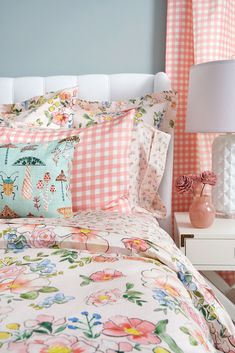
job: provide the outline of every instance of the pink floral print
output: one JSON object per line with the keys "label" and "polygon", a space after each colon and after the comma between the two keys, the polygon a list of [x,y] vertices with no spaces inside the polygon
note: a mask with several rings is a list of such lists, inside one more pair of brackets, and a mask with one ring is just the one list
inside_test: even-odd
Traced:
{"label": "pink floral print", "polygon": [[109,246],[108,242],[98,235],[94,230],[82,228],[72,229],[72,238],[75,243],[79,243],[85,246],[81,246],[81,248],[90,251],[94,251],[102,249],[105,253],[108,250]]}
{"label": "pink floral print", "polygon": [[165,273],[164,271],[156,269],[150,269],[152,270],[143,271],[142,274],[142,278],[144,285],[144,286],[152,288],[160,288],[164,290],[171,296],[178,297],[183,296],[187,298],[188,298],[188,294],[184,287],[182,287],[179,283],[178,278],[172,273]]}
{"label": "pink floral print", "polygon": [[40,228],[32,232],[30,239],[30,243],[33,247],[40,248],[53,246],[55,243],[55,236],[56,236],[52,228],[43,227],[43,228],[40,229]]}
{"label": "pink floral print", "polygon": [[92,294],[88,297],[86,303],[89,305],[93,305],[98,307],[101,306],[109,304],[113,304],[117,302],[121,297],[122,294],[120,290],[116,288],[115,289],[109,290],[102,290]]}
{"label": "pink floral print", "polygon": [[36,320],[26,320],[24,325],[25,325],[26,328],[32,328],[36,327],[42,323],[44,322],[48,322],[54,324],[52,325],[59,326],[65,324],[66,320],[65,318],[55,319],[54,316],[50,315],[45,315],[46,314],[42,315],[36,315],[38,316],[34,319]]}
{"label": "pink floral print", "polygon": [[62,334],[55,337],[51,336],[39,335],[32,340],[26,343],[22,342],[16,343],[11,343],[9,346],[9,351],[16,353],[26,353],[30,352],[39,353],[90,353],[96,352],[95,351],[96,346],[91,343],[88,343],[84,340],[79,340],[75,337],[64,334]]}
{"label": "pink floral print", "polygon": [[[122,353],[130,352],[179,353],[195,352],[200,353],[215,353],[215,347],[224,353],[235,353],[235,333],[233,323],[201,275],[183,255],[170,238],[158,225],[154,218],[146,214],[120,215],[116,213],[109,214],[101,211],[84,211],[67,220],[32,218],[24,219],[0,220],[0,297],[1,301],[0,312],[0,352],[23,353]],[[52,246],[39,247],[38,242],[31,236],[49,229],[49,240],[52,234]],[[96,248],[98,244],[107,244],[108,254],[103,251],[106,247]],[[92,245],[99,251],[87,250],[87,243],[92,250]]]}
{"label": "pink floral print", "polygon": [[108,281],[115,279],[117,279],[123,277],[123,273],[119,271],[111,269],[104,269],[106,270],[94,272],[91,276],[90,274],[90,279],[95,282]]}
{"label": "pink floral print", "polygon": [[139,252],[144,252],[151,247],[150,246],[145,240],[144,240],[140,238],[130,238],[132,239],[125,238],[127,239],[123,239],[122,241],[127,249],[132,250],[132,249]]}
{"label": "pink floral print", "polygon": [[9,291],[14,294],[15,293],[22,293],[30,291],[35,291],[40,290],[43,286],[47,286],[49,282],[47,278],[41,278],[37,275],[29,273],[20,273],[20,274],[15,277],[16,278],[11,278],[4,280],[0,282],[0,292]]}
{"label": "pink floral print", "polygon": [[149,344],[159,344],[161,341],[154,333],[155,326],[151,322],[139,319],[134,318],[130,318],[123,316],[116,316],[111,318],[112,319],[104,324],[103,334],[108,336],[119,337],[128,337],[131,341],[146,345]]}

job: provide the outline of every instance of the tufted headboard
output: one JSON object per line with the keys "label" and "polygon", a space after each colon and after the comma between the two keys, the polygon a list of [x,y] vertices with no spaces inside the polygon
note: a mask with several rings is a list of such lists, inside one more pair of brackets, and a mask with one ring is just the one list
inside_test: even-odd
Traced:
{"label": "tufted headboard", "polygon": [[[102,101],[126,99],[138,97],[148,93],[157,92],[171,88],[170,80],[165,73],[161,72],[155,75],[143,74],[123,74],[105,75],[99,74],[72,76],[27,77],[20,77],[16,78],[0,77],[0,104],[7,103],[12,103],[22,101],[31,97],[43,94],[49,92],[78,85],[79,87],[79,96],[81,99]],[[167,208],[168,214],[166,219],[160,222],[162,227],[171,234],[171,205],[172,183],[173,151],[173,137],[168,152],[167,163],[165,173],[161,184],[160,191],[161,196]]]}

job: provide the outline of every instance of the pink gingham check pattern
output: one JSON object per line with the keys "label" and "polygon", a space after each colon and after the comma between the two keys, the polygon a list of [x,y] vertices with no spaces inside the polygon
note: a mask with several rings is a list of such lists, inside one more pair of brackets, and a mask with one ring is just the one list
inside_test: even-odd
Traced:
{"label": "pink gingham check pattern", "polygon": [[130,207],[128,199],[129,193],[129,147],[132,135],[133,119],[134,110],[132,110],[117,119],[93,126],[89,128],[65,130],[15,129],[0,127],[0,143],[36,143],[65,138],[71,136],[78,135],[80,140],[75,149],[73,164],[72,168],[71,187],[73,207],[73,211],[92,209],[98,209],[117,210],[120,212],[126,212],[130,211]]}
{"label": "pink gingham check pattern", "polygon": [[[167,19],[166,63],[166,71],[172,82],[173,88],[178,91],[178,113],[175,131],[174,170],[174,179],[183,174],[194,173],[211,168],[211,146],[214,136],[211,134],[195,134],[185,133],[185,122],[187,102],[189,71],[191,65],[209,61],[234,58],[235,54],[235,0],[168,0]],[[173,192],[173,211],[187,211],[191,201],[190,197],[186,197]],[[235,282],[235,273],[224,272],[223,276],[230,284]]]}

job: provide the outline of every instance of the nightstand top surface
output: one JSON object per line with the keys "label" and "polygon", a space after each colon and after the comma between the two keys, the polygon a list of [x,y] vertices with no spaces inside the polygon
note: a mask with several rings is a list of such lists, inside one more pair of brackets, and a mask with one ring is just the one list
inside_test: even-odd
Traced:
{"label": "nightstand top surface", "polygon": [[213,235],[213,238],[217,238],[230,239],[234,240],[235,238],[235,219],[216,218],[212,226],[208,228],[200,229],[202,228],[194,228],[191,224],[189,218],[188,212],[176,212],[174,215],[179,234],[194,234],[199,238],[209,238]]}

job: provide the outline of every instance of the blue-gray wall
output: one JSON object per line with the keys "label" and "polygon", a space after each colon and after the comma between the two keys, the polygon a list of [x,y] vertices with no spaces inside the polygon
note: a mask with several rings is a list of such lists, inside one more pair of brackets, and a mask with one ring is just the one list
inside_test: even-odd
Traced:
{"label": "blue-gray wall", "polygon": [[166,25],[166,14],[167,0],[0,0],[0,76],[9,76],[69,74],[104,73],[133,72],[153,73],[164,70]]}

